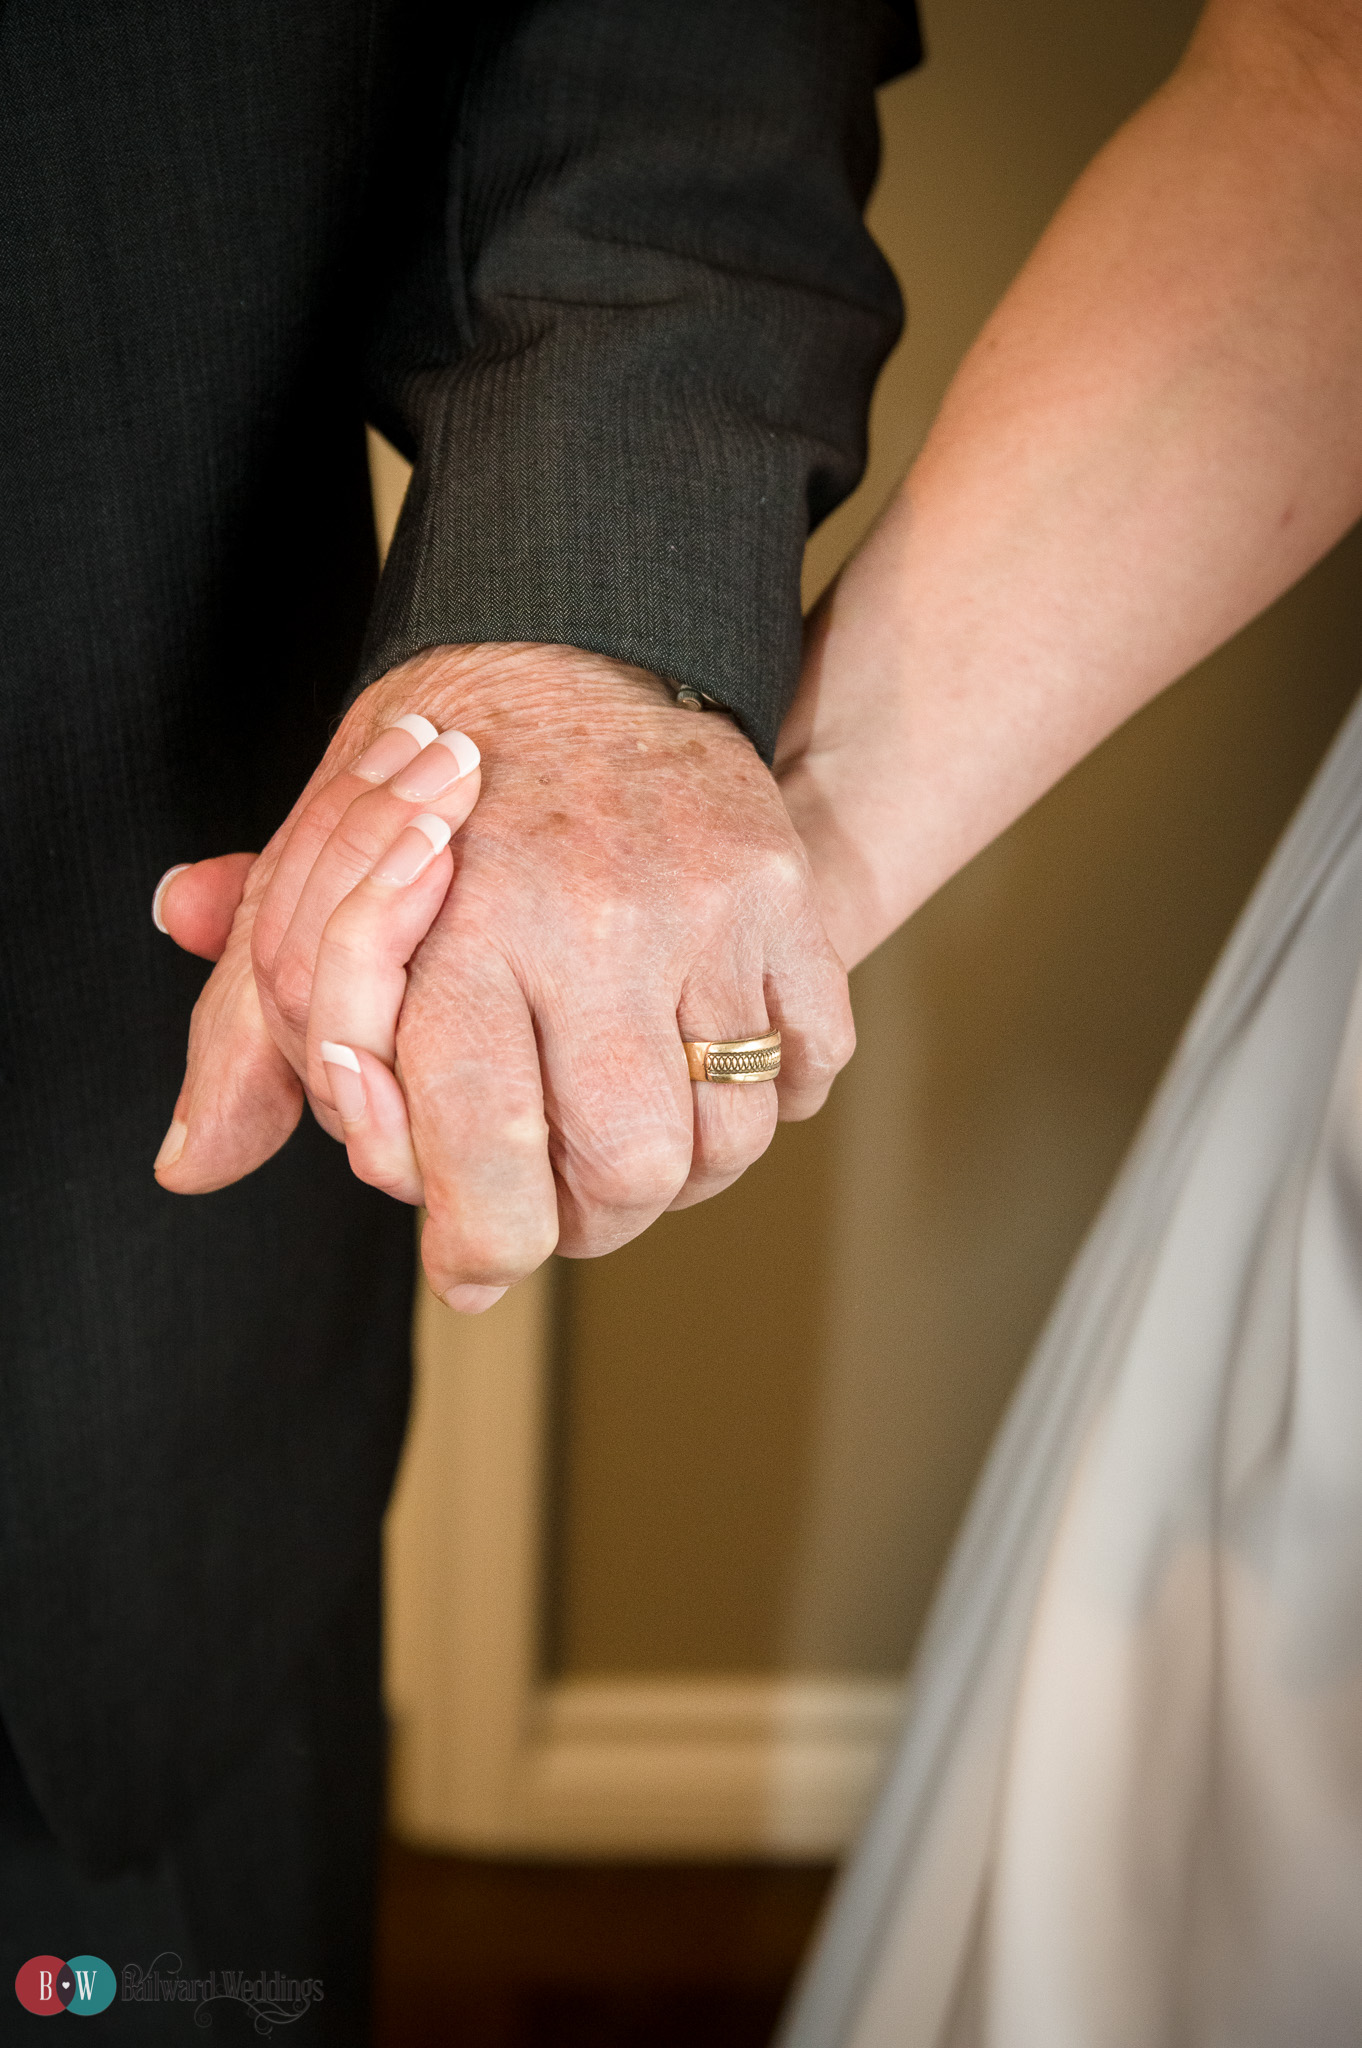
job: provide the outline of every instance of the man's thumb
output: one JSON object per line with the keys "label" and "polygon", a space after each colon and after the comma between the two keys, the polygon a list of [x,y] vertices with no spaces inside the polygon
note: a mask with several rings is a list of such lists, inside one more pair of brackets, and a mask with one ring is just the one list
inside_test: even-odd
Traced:
{"label": "man's thumb", "polygon": [[239,1180],[269,1159],[286,1142],[300,1119],[304,1098],[300,1081],[269,1035],[259,1004],[247,937],[232,944],[206,983],[192,1016],[186,1076],[171,1123],[155,1163],[156,1178],[168,1191],[187,1194],[208,1192]]}
{"label": "man's thumb", "polygon": [[154,923],[182,949],[216,962],[225,950],[234,917],[256,856],[248,853],[235,853],[171,868],[160,880],[153,897],[152,912]]}

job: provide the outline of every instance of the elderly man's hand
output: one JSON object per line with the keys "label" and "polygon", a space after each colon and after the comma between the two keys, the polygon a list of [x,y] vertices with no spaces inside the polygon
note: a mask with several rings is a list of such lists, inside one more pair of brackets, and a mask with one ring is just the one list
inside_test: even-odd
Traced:
{"label": "elderly man's hand", "polygon": [[[319,948],[327,931],[331,980],[347,949],[333,917],[405,817],[445,806],[431,783],[406,800],[407,767],[376,789],[346,771],[381,731],[411,712],[474,737],[482,755],[482,798],[452,849],[453,882],[408,972],[395,1048],[428,1215],[422,1255],[433,1287],[455,1306],[479,1306],[554,1250],[589,1257],[628,1241],[665,1208],[699,1200],[729,1184],[767,1146],[777,1117],[813,1113],[854,1045],[844,974],[823,932],[803,855],[773,781],[744,737],[725,717],[680,712],[664,687],[639,669],[575,650],[532,645],[437,650],[395,670],[358,699],[295,813],[252,872],[233,939],[200,1003],[228,1014],[195,1034],[177,1119],[187,1130],[181,1151],[157,1170],[167,1188],[192,1193],[237,1177],[282,1143],[281,1079],[271,1074],[255,1131],[251,1098],[233,1079],[238,1053],[258,1073],[260,1020],[332,1131],[341,1134],[312,1008]],[[689,1082],[681,1039],[750,1037],[778,1025],[784,1038],[780,1082],[744,1087]],[[241,949],[249,935],[258,1005],[240,987]]]}

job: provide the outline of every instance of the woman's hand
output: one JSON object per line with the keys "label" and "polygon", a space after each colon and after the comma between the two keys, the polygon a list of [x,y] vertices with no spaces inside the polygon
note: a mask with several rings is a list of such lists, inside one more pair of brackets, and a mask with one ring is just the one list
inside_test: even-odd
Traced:
{"label": "woman's hand", "polygon": [[[440,741],[425,720],[410,719],[382,733],[348,773],[362,785],[356,793],[338,777],[306,815],[308,841],[317,849],[298,907],[321,891],[326,914],[313,950],[307,1032],[299,1060],[306,1090],[325,1127],[344,1140],[356,1176],[409,1203],[420,1203],[424,1193],[395,1062],[396,1027],[406,986],[406,967],[442,905],[453,871],[448,842],[478,799],[477,749],[459,733]],[[250,961],[255,907],[281,863],[270,866],[250,854],[233,854],[170,870],[157,888],[152,913],[159,927],[187,950],[219,963],[191,1024],[190,1072],[195,1070],[195,1046],[228,1029],[247,1051],[232,1100],[248,1087],[273,1108],[271,1128],[286,1138],[301,1111],[302,1093],[294,1069],[265,1027]],[[437,750],[450,758],[440,791],[445,815],[413,811],[413,799],[397,796],[391,784],[408,778],[418,756],[436,783]],[[382,852],[332,909],[325,899],[356,848],[387,840]],[[158,1165],[179,1157],[178,1114]],[[231,1103],[218,1111],[218,1131],[231,1125]],[[296,831],[280,857],[287,861]]]}

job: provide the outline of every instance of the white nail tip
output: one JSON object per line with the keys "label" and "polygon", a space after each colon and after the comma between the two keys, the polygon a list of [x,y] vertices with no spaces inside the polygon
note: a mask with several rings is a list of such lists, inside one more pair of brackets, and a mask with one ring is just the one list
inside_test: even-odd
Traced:
{"label": "white nail tip", "polygon": [[445,849],[452,836],[451,827],[444,819],[434,814],[421,814],[409,821],[411,825],[422,832],[429,840],[436,855]]}
{"label": "white nail tip", "polygon": [[438,734],[439,742],[455,755],[461,779],[480,764],[480,751],[475,743],[465,734],[455,728]]}
{"label": "white nail tip", "polygon": [[401,729],[409,733],[418,743],[419,747],[423,749],[439,737],[438,727],[420,714],[407,714],[394,721],[393,729]]}
{"label": "white nail tip", "polygon": [[185,862],[174,865],[165,872],[158,883],[154,892],[151,911],[154,924],[159,932],[168,936],[168,930],[161,916],[161,906],[164,894],[171,880],[193,864]]}
{"label": "white nail tip", "polygon": [[359,1061],[355,1052],[347,1045],[326,1041],[320,1043],[320,1054],[324,1064],[343,1067],[357,1074],[361,1071]]}

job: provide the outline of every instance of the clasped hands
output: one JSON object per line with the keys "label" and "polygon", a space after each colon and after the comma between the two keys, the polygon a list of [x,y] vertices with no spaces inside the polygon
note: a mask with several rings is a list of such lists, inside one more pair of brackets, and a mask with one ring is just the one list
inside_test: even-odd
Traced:
{"label": "clasped hands", "polygon": [[[358,698],[291,814],[260,855],[232,854],[174,871],[158,893],[158,921],[180,945],[217,962],[193,1012],[185,1080],[155,1170],[164,1187],[186,1195],[228,1185],[270,1158],[294,1129],[306,1100],[364,1180],[427,1210],[421,1253],[430,1285],[456,1310],[479,1311],[551,1253],[591,1257],[626,1243],[665,1210],[698,1202],[728,1186],[768,1145],[777,1119],[812,1115],[855,1045],[844,972],[824,931],[808,862],[771,774],[728,718],[682,712],[656,677],[600,655],[530,644],[435,649],[391,672]],[[690,1082],[682,1039],[751,1036],[776,1027],[784,1037],[779,1081],[745,1088]]]}

